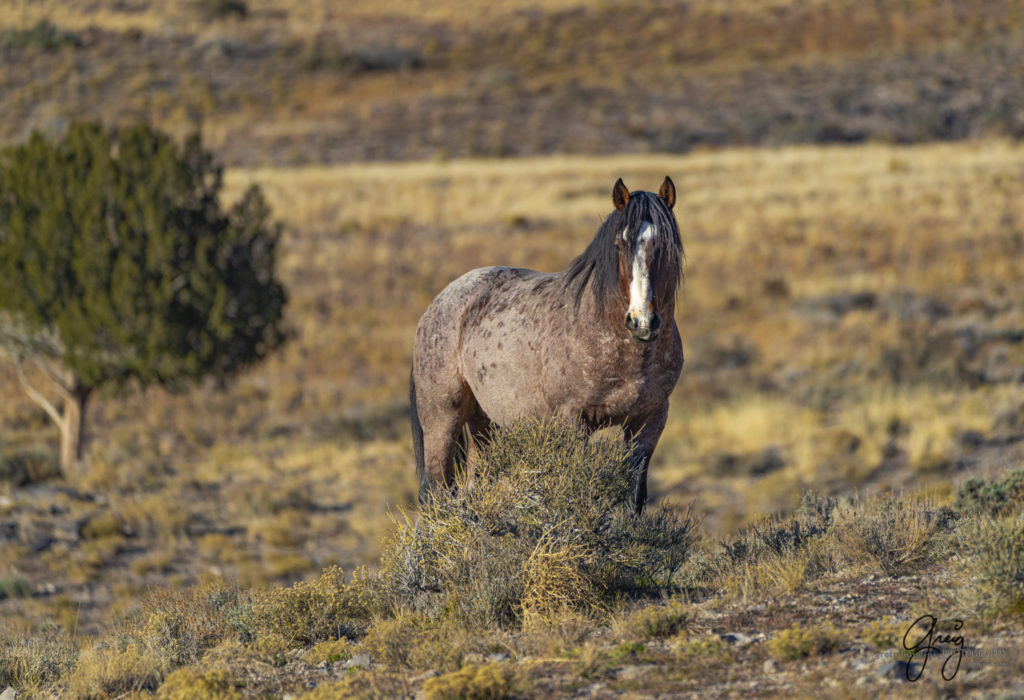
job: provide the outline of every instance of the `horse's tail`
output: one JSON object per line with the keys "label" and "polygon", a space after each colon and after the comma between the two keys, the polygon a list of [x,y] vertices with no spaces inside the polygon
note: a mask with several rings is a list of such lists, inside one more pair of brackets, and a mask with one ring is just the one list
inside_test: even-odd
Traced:
{"label": "horse's tail", "polygon": [[412,371],[410,369],[410,417],[417,476],[420,482],[420,489],[419,493],[421,502],[425,496],[428,487],[425,470],[424,441],[423,428],[418,414],[415,382]]}

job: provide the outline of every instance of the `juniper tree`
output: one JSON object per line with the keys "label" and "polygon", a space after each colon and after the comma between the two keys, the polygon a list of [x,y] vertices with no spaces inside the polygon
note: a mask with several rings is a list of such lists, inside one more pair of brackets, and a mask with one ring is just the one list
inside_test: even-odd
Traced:
{"label": "juniper tree", "polygon": [[[266,355],[283,341],[281,323],[286,293],[273,272],[280,229],[256,186],[225,212],[220,203],[222,171],[195,135],[180,146],[167,135],[142,124],[111,131],[95,123],[74,123],[58,142],[34,132],[27,142],[0,150],[0,342],[26,392],[57,424],[61,432],[60,464],[65,472],[81,458],[84,415],[89,396],[100,386],[157,383],[175,387],[208,375],[227,377]],[[24,371],[27,363],[37,364],[62,400],[55,406]]]}

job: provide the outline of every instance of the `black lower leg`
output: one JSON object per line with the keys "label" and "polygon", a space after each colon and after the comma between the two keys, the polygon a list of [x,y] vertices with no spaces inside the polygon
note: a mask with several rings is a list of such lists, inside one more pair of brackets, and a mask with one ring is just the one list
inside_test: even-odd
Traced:
{"label": "black lower leg", "polygon": [[637,515],[641,515],[647,500],[647,474],[649,461],[649,457],[641,457],[638,464],[634,477],[633,486],[633,505],[634,511]]}

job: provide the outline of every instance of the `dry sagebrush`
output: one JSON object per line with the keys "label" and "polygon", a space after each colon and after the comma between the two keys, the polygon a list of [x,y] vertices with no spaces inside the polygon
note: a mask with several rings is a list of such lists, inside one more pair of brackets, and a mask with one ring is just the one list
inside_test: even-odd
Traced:
{"label": "dry sagebrush", "polygon": [[528,421],[497,432],[480,453],[473,478],[460,477],[455,492],[438,494],[421,509],[418,519],[406,517],[386,544],[379,582],[392,607],[410,607],[431,617],[463,620],[482,625],[513,625],[568,610],[591,611],[614,597],[643,595],[668,586],[694,543],[695,520],[688,514],[683,519],[656,505],[637,518],[628,508],[633,474],[631,447],[615,439],[591,439],[579,428],[560,422]]}

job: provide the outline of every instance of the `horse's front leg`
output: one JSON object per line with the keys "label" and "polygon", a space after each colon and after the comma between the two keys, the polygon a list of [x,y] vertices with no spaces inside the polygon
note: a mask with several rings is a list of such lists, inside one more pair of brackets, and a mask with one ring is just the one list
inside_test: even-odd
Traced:
{"label": "horse's front leg", "polygon": [[666,424],[668,412],[668,400],[663,406],[644,420],[631,420],[626,423],[624,430],[626,439],[634,441],[634,457],[636,468],[633,484],[633,506],[636,514],[640,516],[647,501],[647,476],[649,463]]}

